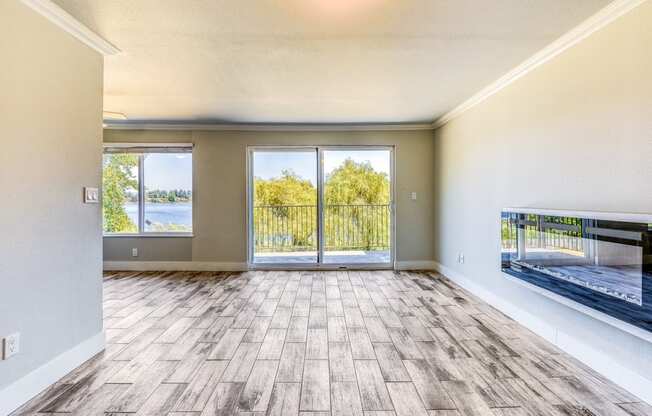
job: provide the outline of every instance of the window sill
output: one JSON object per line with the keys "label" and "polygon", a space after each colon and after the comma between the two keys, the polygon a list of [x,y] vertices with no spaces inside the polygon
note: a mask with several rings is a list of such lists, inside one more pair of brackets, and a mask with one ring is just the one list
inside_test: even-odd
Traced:
{"label": "window sill", "polygon": [[195,234],[189,233],[143,233],[139,234],[103,234],[103,238],[193,238]]}

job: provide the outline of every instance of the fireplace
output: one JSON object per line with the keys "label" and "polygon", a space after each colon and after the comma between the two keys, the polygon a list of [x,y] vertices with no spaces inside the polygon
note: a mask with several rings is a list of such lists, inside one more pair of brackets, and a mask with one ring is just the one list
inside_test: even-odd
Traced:
{"label": "fireplace", "polygon": [[652,216],[633,214],[624,214],[511,208],[503,210],[501,217],[501,250],[502,270],[510,276],[544,291],[564,298],[643,330],[652,332]]}

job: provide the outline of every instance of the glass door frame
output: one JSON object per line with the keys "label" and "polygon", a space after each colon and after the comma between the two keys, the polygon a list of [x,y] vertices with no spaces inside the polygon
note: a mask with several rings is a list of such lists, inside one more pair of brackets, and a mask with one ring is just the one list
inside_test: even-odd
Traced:
{"label": "glass door frame", "polygon": [[[247,243],[247,263],[249,269],[267,270],[282,269],[318,270],[359,269],[393,269],[395,262],[396,240],[396,213],[395,190],[395,145],[279,145],[253,145],[247,147],[246,176],[246,188],[247,210],[246,221]],[[324,263],[324,210],[323,206],[324,194],[324,151],[339,150],[365,151],[382,150],[389,151],[390,157],[390,261],[386,263]],[[254,208],[253,181],[254,175],[253,156],[256,151],[280,152],[287,151],[315,151],[317,166],[317,235],[318,239],[317,248],[317,263],[254,263],[254,227],[253,214]]]}

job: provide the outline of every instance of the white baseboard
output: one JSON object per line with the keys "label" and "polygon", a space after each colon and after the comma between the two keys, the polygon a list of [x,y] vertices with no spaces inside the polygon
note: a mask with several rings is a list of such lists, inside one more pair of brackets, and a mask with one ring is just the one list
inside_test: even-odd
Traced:
{"label": "white baseboard", "polygon": [[[104,261],[103,266],[105,271],[244,271],[248,270],[247,263],[229,262],[210,262],[188,261]],[[428,260],[420,260],[418,261],[399,261],[395,262],[395,270],[434,270],[436,266],[436,262]]]}
{"label": "white baseboard", "polygon": [[571,355],[612,381],[648,403],[652,403],[652,380],[645,378],[626,367],[614,361],[611,357],[576,338],[563,333],[556,328],[547,324],[540,318],[535,316],[492,292],[461,273],[435,262],[435,270],[483,300],[540,336],[552,343],[562,350]]}
{"label": "white baseboard", "polygon": [[435,261],[427,260],[418,260],[414,261],[395,261],[395,270],[435,270],[437,264]]}
{"label": "white baseboard", "polygon": [[247,271],[247,263],[231,262],[211,262],[189,261],[104,261],[103,265],[104,271]]}
{"label": "white baseboard", "polygon": [[61,354],[50,361],[19,379],[6,387],[0,391],[0,416],[4,416],[8,415],[69,373],[83,363],[101,351],[105,348],[105,337],[104,330],[86,340],[69,350]]}

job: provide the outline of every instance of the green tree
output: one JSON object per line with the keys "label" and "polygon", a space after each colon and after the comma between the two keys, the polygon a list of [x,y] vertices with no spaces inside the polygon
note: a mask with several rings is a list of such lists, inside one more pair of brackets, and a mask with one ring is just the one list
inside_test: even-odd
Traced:
{"label": "green tree", "polygon": [[387,205],[390,201],[390,182],[387,174],[383,172],[376,172],[370,162],[357,162],[349,157],[326,178],[324,193],[325,205],[324,209],[325,243],[327,249],[344,249],[363,248],[368,250],[389,248],[389,209]]}
{"label": "green tree", "polygon": [[280,178],[273,178],[268,180],[256,178],[254,180],[255,204],[259,206],[264,205],[271,205],[275,206],[284,205],[316,205],[316,188],[310,181],[302,178],[291,170],[283,170]]}
{"label": "green tree", "polygon": [[337,168],[326,178],[324,191],[325,201],[327,205],[355,205],[388,204],[390,199],[390,184],[386,173],[376,172],[369,162],[356,163],[352,158],[347,158],[342,165]]}
{"label": "green tree", "polygon": [[[387,173],[377,172],[369,162],[356,162],[349,157],[326,178],[324,191],[325,207],[325,225],[326,248],[334,249],[364,248],[368,250],[377,249],[386,249],[389,245],[390,232],[389,221],[390,182]],[[309,181],[302,178],[290,170],[285,170],[279,178],[266,179],[254,178],[254,211],[254,226],[256,239],[271,250],[316,250],[316,231],[317,215],[316,204],[317,194],[315,186]]]}
{"label": "green tree", "polygon": [[105,232],[138,232],[137,226],[129,217],[124,208],[124,204],[129,200],[128,189],[136,190],[138,185],[136,175],[133,170],[138,164],[138,156],[134,154],[110,154],[103,157],[103,197],[102,199],[104,220],[103,225]]}
{"label": "green tree", "polygon": [[254,210],[254,221],[255,235],[262,241],[273,246],[277,249],[281,246],[288,250],[312,250],[316,248],[316,201],[317,195],[315,186],[308,180],[302,178],[291,170],[284,170],[279,178],[266,179],[254,178],[254,199],[256,208]]}

